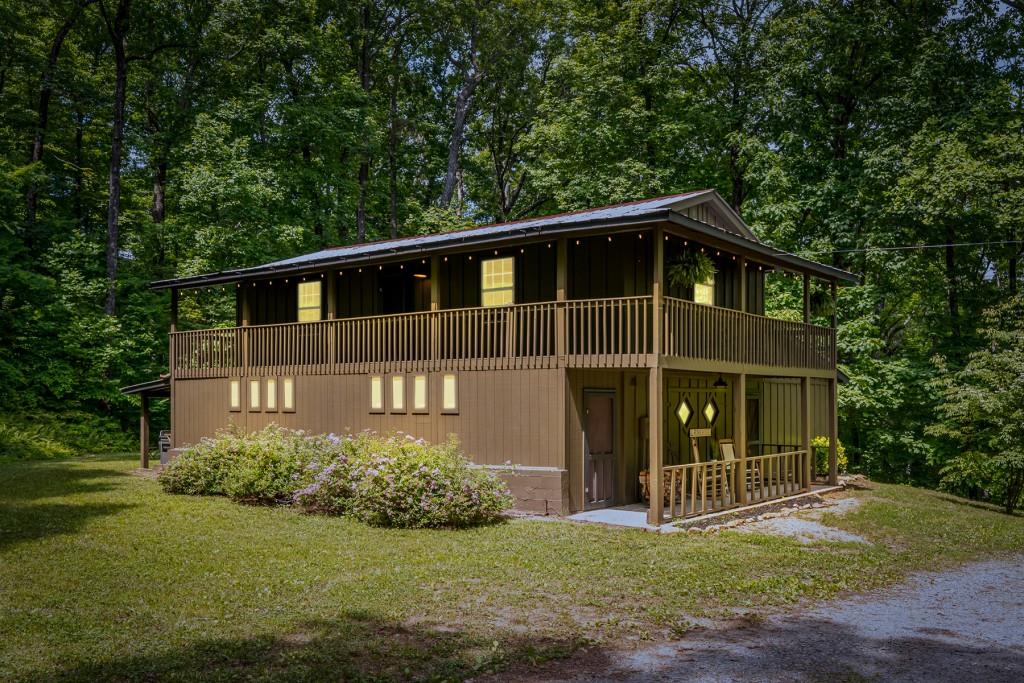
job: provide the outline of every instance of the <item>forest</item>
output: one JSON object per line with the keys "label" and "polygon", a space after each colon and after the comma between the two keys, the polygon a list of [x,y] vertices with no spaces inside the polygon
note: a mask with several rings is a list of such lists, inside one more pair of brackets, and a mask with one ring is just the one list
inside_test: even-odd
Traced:
{"label": "forest", "polygon": [[[717,189],[768,244],[858,273],[863,284],[840,290],[839,365],[850,380],[840,390],[841,437],[853,468],[878,479],[937,487],[1015,508],[1024,486],[1024,306],[1020,260],[1024,252],[1024,119],[1022,115],[1024,2],[972,0],[188,0],[1,0],[0,22],[0,453],[14,447],[76,452],[130,447],[139,411],[118,389],[167,371],[168,295],[147,288],[152,280],[256,264],[322,247],[513,219],[707,187]],[[181,302],[183,327],[229,323],[234,305],[223,292],[193,292]],[[770,281],[771,314],[797,318],[800,305],[794,284],[780,276]]]}

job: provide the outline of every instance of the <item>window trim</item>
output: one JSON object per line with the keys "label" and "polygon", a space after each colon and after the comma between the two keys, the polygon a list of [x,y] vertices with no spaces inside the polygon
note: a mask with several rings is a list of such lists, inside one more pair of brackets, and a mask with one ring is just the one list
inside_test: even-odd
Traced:
{"label": "window trim", "polygon": [[[389,379],[388,384],[388,406],[390,414],[406,414],[408,406],[407,397],[408,392],[407,389],[406,376],[402,373],[395,373],[388,376]],[[401,391],[400,395],[401,401],[401,405],[396,407],[395,403],[395,399],[397,395],[395,388],[396,380],[401,386]]]}
{"label": "window trim", "polygon": [[264,396],[264,412],[279,412],[280,401],[279,400],[279,383],[276,376],[269,376],[264,378],[263,382]]}
{"label": "window trim", "polygon": [[[278,382],[278,390],[280,394],[279,408],[280,412],[291,413],[296,412],[296,385],[294,376],[281,376],[277,378]],[[289,392],[285,390],[285,385],[290,386],[291,401],[291,405],[289,406],[286,399]]]}
{"label": "window trim", "polygon": [[[459,373],[451,372],[442,374],[441,387],[441,414],[454,415],[459,414],[460,400]],[[445,404],[445,398],[444,394],[446,381],[448,377],[453,377],[454,397],[454,407],[447,407]]]}
{"label": "window trim", "polygon": [[[228,392],[229,412],[241,412],[243,403],[241,379],[240,377],[228,377]],[[232,395],[234,387],[237,387],[237,402],[232,402]]]}
{"label": "window trim", "polygon": [[[248,412],[262,412],[261,395],[263,390],[262,381],[258,378],[249,378],[248,383]],[[253,390],[255,384],[255,393]]]}
{"label": "window trim", "polygon": [[[410,408],[413,414],[429,414],[430,400],[430,375],[427,373],[414,373],[412,376],[412,399]],[[424,385],[423,396],[424,404],[421,408],[416,406],[416,389],[417,381],[422,378]]]}
{"label": "window trim", "polygon": [[[318,322],[323,320],[323,296],[324,286],[323,281],[319,279],[313,280],[303,280],[299,282],[296,288],[296,301],[297,305],[296,316],[296,322]],[[313,285],[314,283],[317,287],[317,302],[316,306],[302,306],[302,291],[303,285]],[[311,311],[315,308],[317,315],[316,320],[302,320],[302,311]]]}
{"label": "window trim", "polygon": [[[693,286],[693,302],[699,305],[715,306],[715,301],[717,286],[716,278],[717,272],[716,270],[706,281],[699,283],[695,283]],[[710,291],[710,302],[707,303],[697,300],[697,296],[696,292],[698,287],[707,287]]]}
{"label": "window trim", "polygon": [[[384,382],[384,376],[379,374],[372,374],[368,376],[369,382],[368,386],[369,390],[369,412],[372,414],[384,414],[386,403],[386,388]],[[375,381],[380,383],[379,394],[380,406],[374,406],[374,385]]]}
{"label": "window trim", "polygon": [[[516,305],[516,258],[513,256],[498,256],[480,260],[480,306],[486,308],[512,305]],[[484,284],[484,280],[486,264],[498,261],[507,261],[511,262],[511,268],[512,282],[511,286],[487,289]],[[504,292],[508,290],[511,294],[511,301],[507,303],[493,304],[486,304],[484,301],[486,292]]]}

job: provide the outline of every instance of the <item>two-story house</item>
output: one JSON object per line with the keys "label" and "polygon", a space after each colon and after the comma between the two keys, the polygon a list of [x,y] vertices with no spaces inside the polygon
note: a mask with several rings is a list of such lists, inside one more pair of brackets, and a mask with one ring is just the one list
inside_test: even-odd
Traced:
{"label": "two-story house", "polygon": [[[603,506],[637,503],[650,490],[649,519],[654,523],[808,491],[814,479],[809,443],[816,434],[830,438],[830,480],[835,483],[836,404],[835,297],[837,282],[856,280],[852,274],[764,245],[714,190],[702,191],[450,232],[338,247],[259,266],[155,282],[152,287],[171,290],[170,377],[135,391],[170,391],[173,448],[186,448],[231,423],[252,431],[271,423],[323,433],[350,430],[400,431],[433,441],[457,434],[467,455],[478,465],[500,468],[523,510],[562,514]],[[185,289],[231,286],[237,294],[237,319],[232,327],[183,331],[177,324],[178,293]],[[803,279],[803,322],[764,317],[764,281],[767,273],[787,272]],[[704,282],[671,286],[665,272],[682,253],[697,250],[713,260],[716,272]],[[811,325],[811,278],[825,282],[832,301],[832,326]]]}

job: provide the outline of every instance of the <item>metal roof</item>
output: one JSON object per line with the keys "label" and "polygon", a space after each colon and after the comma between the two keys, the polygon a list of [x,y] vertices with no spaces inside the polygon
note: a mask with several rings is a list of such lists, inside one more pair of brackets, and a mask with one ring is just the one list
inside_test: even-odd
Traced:
{"label": "metal roof", "polygon": [[170,396],[170,374],[165,375],[161,375],[158,379],[134,385],[123,387],[119,390],[124,394],[139,394],[157,398]]}
{"label": "metal roof", "polygon": [[729,225],[725,227],[707,226],[717,237],[748,246],[757,244],[767,256],[787,256],[794,266],[809,268],[840,279],[856,279],[849,273],[788,254],[762,244],[716,191],[708,189],[578,211],[474,227],[442,233],[420,235],[330,248],[257,266],[153,282],[150,286],[156,289],[198,287],[233,282],[255,277],[303,271],[318,266],[324,267],[386,259],[398,256],[430,253],[464,245],[468,246],[529,236],[559,233],[587,228],[626,226],[669,219],[678,207],[711,202]]}

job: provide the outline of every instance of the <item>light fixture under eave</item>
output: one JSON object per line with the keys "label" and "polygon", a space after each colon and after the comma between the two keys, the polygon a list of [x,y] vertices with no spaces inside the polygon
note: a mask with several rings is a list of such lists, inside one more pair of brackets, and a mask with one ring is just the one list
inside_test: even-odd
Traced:
{"label": "light fixture under eave", "polygon": [[413,277],[421,279],[425,279],[428,278],[428,275],[423,273],[413,273]]}
{"label": "light fixture under eave", "polygon": [[727,383],[726,382],[721,374],[719,374],[718,378],[713,382],[712,386],[717,389],[723,389],[727,387]]}

